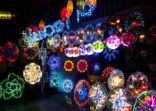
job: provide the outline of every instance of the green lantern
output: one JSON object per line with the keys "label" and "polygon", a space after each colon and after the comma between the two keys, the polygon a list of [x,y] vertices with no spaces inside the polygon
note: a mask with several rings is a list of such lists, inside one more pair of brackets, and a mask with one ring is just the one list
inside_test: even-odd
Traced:
{"label": "green lantern", "polygon": [[77,4],[76,2],[78,10],[84,10],[85,4],[85,0],[77,0]]}
{"label": "green lantern", "polygon": [[0,99],[8,100],[11,99],[15,98],[13,99],[19,98],[23,95],[22,94],[24,87],[24,80],[20,77],[12,73],[13,74],[9,74],[8,78],[1,83],[0,84]]}

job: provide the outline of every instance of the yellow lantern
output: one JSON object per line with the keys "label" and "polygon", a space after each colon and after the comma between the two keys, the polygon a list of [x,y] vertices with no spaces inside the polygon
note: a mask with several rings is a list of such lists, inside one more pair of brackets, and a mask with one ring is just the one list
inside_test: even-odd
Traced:
{"label": "yellow lantern", "polygon": [[70,17],[73,12],[73,1],[72,0],[68,0],[67,6],[67,10]]}

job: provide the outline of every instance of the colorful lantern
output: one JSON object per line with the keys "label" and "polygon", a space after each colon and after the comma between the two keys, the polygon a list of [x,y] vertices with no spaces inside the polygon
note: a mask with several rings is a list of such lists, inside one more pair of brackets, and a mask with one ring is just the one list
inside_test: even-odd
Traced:
{"label": "colorful lantern", "polygon": [[45,25],[45,22],[42,20],[40,20],[39,25],[40,26],[38,26],[40,30],[44,30],[43,29]]}
{"label": "colorful lantern", "polygon": [[105,86],[101,83],[96,83],[92,85],[89,92],[89,96],[91,104],[91,105],[96,111],[100,111],[106,106],[107,98],[107,91]]}
{"label": "colorful lantern", "polygon": [[63,82],[63,89],[66,93],[70,93],[73,89],[74,86],[72,81],[68,79],[65,79]]}
{"label": "colorful lantern", "polygon": [[74,65],[73,61],[69,60],[66,60],[64,64],[64,67],[65,71],[69,72],[73,71],[74,67]]}
{"label": "colorful lantern", "polygon": [[151,90],[149,91],[145,91],[139,95],[135,101],[135,103],[133,107],[133,111],[155,111],[156,109],[156,91],[155,90]]}
{"label": "colorful lantern", "polygon": [[32,85],[36,84],[36,83],[40,82],[42,75],[42,74],[40,66],[35,63],[31,63],[27,65],[26,65],[24,69],[23,74],[25,81]]}
{"label": "colorful lantern", "polygon": [[119,38],[115,35],[113,36],[111,36],[107,38],[106,43],[107,47],[111,49],[117,49],[120,45],[121,43]]}
{"label": "colorful lantern", "polygon": [[67,5],[67,9],[69,16],[71,16],[73,12],[73,1],[72,0],[68,0]]}
{"label": "colorful lantern", "polygon": [[108,86],[110,90],[112,90],[116,88],[122,88],[124,85],[124,80],[125,82],[124,77],[124,75],[122,71],[118,69],[114,69],[116,70],[113,70],[108,78]]}
{"label": "colorful lantern", "polygon": [[88,64],[86,60],[79,60],[77,63],[77,70],[81,73],[82,73],[86,72],[88,68]]}
{"label": "colorful lantern", "polygon": [[23,79],[17,75],[14,74],[14,73],[10,73],[12,74],[9,74],[8,78],[2,82],[0,84],[0,99],[8,100],[11,99],[16,99],[21,97],[23,92],[25,83]]}
{"label": "colorful lantern", "polygon": [[112,90],[109,94],[109,100],[110,104],[109,109],[112,111],[132,111],[132,97],[130,93],[129,94],[128,90],[124,89],[114,89],[116,90]]}
{"label": "colorful lantern", "polygon": [[74,91],[74,100],[77,105],[81,107],[86,105],[87,104],[89,100],[89,96],[90,84],[85,80],[80,80],[76,85]]}
{"label": "colorful lantern", "polygon": [[134,98],[137,98],[138,95],[144,91],[148,90],[148,79],[146,75],[143,73],[138,71],[133,73],[132,73],[128,79],[127,84],[128,89],[130,90]]}

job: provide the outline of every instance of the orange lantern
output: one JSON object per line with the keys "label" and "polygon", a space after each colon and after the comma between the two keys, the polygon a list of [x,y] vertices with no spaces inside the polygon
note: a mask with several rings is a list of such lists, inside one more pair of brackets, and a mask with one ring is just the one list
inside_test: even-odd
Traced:
{"label": "orange lantern", "polygon": [[90,4],[96,7],[97,0],[85,0],[86,4]]}
{"label": "orange lantern", "polygon": [[39,25],[39,29],[42,30],[44,28],[45,24],[46,23],[42,20],[40,20]]}
{"label": "orange lantern", "polygon": [[70,17],[73,12],[73,1],[72,0],[68,0],[67,6],[67,10]]}

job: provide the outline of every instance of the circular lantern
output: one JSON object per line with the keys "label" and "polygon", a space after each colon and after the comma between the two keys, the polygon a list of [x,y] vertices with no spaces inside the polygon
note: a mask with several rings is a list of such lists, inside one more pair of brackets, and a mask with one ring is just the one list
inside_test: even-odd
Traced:
{"label": "circular lantern", "polygon": [[66,60],[64,64],[64,67],[65,71],[69,72],[73,71],[74,67],[74,65],[73,61],[69,60]]}
{"label": "circular lantern", "polygon": [[116,88],[120,88],[124,86],[124,75],[122,71],[118,69],[114,69],[116,70],[113,70],[108,78],[108,86],[110,90],[112,90]]}
{"label": "circular lantern", "polygon": [[100,83],[96,83],[92,85],[89,92],[89,96],[91,105],[96,111],[100,111],[105,107],[107,100],[107,91],[105,86],[103,85],[105,84]]}
{"label": "circular lantern", "polygon": [[117,49],[120,45],[121,43],[119,38],[115,35],[113,36],[111,36],[107,38],[106,43],[107,47],[111,49]]}
{"label": "circular lantern", "polygon": [[130,90],[134,98],[135,98],[141,93],[144,91],[148,90],[148,79],[146,75],[143,73],[138,71],[133,73],[132,73],[128,79],[127,84],[128,89]]}
{"label": "circular lantern", "polygon": [[81,73],[82,73],[86,72],[88,68],[88,64],[86,60],[79,60],[77,63],[77,70]]}
{"label": "circular lantern", "polygon": [[23,55],[26,59],[31,60],[35,59],[35,57],[36,57],[38,53],[37,49],[32,47],[33,48],[28,48],[30,47],[26,48],[23,48]]}
{"label": "circular lantern", "polygon": [[135,101],[135,104],[133,106],[133,111],[155,111],[156,109],[156,91],[152,90],[148,91],[145,91],[139,95]]}
{"label": "circular lantern", "polygon": [[39,82],[40,82],[40,80],[42,76],[42,74],[40,66],[35,63],[31,63],[27,65],[26,65],[24,69],[23,74],[25,81],[28,82],[28,83],[33,85]]}
{"label": "circular lantern", "polygon": [[72,81],[68,79],[65,79],[63,82],[63,89],[66,93],[70,93],[72,90],[74,86]]}
{"label": "circular lantern", "polygon": [[77,105],[81,107],[87,104],[89,100],[89,96],[90,84],[85,80],[80,80],[76,85],[74,91],[74,100]]}
{"label": "circular lantern", "polygon": [[102,52],[104,48],[104,44],[100,41],[95,41],[92,46],[94,52],[99,53],[101,53]]}
{"label": "circular lantern", "polygon": [[18,47],[14,44],[10,42],[6,42],[2,48],[1,53],[1,58],[3,58],[9,62],[12,62],[10,63],[15,62],[19,55],[19,51]]}
{"label": "circular lantern", "polygon": [[50,69],[53,70],[60,67],[60,58],[55,56],[56,55],[51,55],[49,58],[47,63],[48,63]]}

